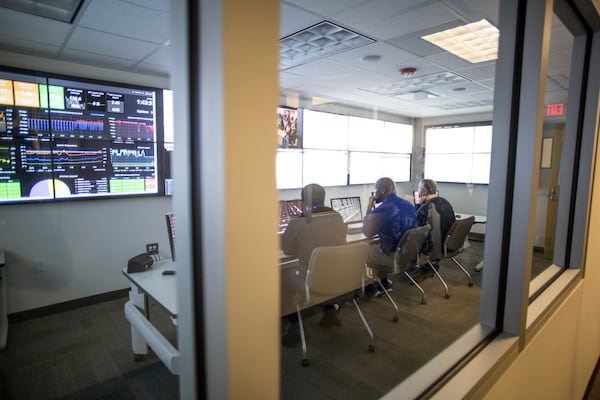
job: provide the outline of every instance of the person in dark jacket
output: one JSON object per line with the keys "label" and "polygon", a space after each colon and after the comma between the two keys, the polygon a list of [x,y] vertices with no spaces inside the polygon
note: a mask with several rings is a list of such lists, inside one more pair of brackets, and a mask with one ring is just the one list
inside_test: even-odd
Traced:
{"label": "person in dark jacket", "polygon": [[429,224],[432,228],[422,248],[421,252],[429,256],[432,261],[440,258],[443,251],[443,244],[450,228],[456,219],[454,210],[449,201],[439,195],[436,182],[431,179],[421,179],[418,186],[418,193],[416,201],[417,217],[419,226]]}

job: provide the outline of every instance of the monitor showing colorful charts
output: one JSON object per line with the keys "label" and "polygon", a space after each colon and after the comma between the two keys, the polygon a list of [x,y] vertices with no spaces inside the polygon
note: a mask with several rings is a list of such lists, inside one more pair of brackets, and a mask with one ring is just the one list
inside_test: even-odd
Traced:
{"label": "monitor showing colorful charts", "polygon": [[161,173],[162,141],[162,89],[87,80],[27,71],[0,68],[0,203],[8,203],[44,200],[163,194],[164,190],[158,179]]}

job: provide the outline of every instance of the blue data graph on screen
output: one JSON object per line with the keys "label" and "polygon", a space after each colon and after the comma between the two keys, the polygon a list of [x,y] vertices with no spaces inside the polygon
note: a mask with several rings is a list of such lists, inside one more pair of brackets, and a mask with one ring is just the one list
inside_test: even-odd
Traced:
{"label": "blue data graph on screen", "polygon": [[22,165],[30,167],[39,167],[50,170],[52,165],[52,154],[51,150],[43,150],[27,149],[22,147],[21,151]]}
{"label": "blue data graph on screen", "polygon": [[147,154],[147,150],[141,149],[113,149],[111,151],[111,161],[113,168],[140,167],[153,167],[154,165],[155,157],[151,154]]}
{"label": "blue data graph on screen", "polygon": [[84,120],[80,119],[76,120],[60,119],[51,119],[51,127],[53,132],[83,133],[102,133],[104,130],[104,121],[100,120]]}

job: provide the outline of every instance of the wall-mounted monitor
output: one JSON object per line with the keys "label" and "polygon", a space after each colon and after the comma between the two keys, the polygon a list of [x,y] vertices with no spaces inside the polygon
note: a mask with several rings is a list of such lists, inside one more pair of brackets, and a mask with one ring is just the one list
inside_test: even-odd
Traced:
{"label": "wall-mounted monitor", "polygon": [[302,150],[278,150],[276,156],[276,181],[277,189],[288,189],[301,188],[303,185],[303,157]]}
{"label": "wall-mounted monitor", "polygon": [[408,154],[412,153],[413,130],[413,126],[408,124],[404,124],[366,118],[350,116],[349,121],[348,130],[349,134],[348,145],[349,150],[377,152],[399,153]]}
{"label": "wall-mounted monitor", "polygon": [[411,158],[410,154],[377,153],[350,151],[349,172],[349,184],[372,184],[382,177],[389,177],[396,182],[410,182]]}
{"label": "wall-mounted monitor", "polygon": [[162,89],[88,80],[28,71],[0,68],[0,203],[10,203],[43,200],[160,194],[162,189],[157,182],[158,168],[157,142],[162,141]]}
{"label": "wall-mounted monitor", "polygon": [[277,122],[276,129],[277,133],[278,147],[282,149],[300,149],[303,147],[302,124],[302,110],[288,107],[277,107]]}
{"label": "wall-mounted monitor", "polygon": [[302,118],[303,124],[303,148],[337,150],[348,150],[348,123],[349,117],[345,115],[308,110],[303,110]]}
{"label": "wall-mounted monitor", "polygon": [[162,149],[162,157],[158,158],[162,160],[162,176],[164,187],[164,195],[173,195],[174,184],[172,176],[171,165],[172,156],[174,148],[174,114],[173,91],[168,89],[163,89],[163,125],[164,129]]}
{"label": "wall-mounted monitor", "polygon": [[441,182],[488,184],[490,172],[492,131],[492,123],[476,123],[476,124],[453,126],[439,126],[426,128],[426,138],[424,165],[424,177]]}
{"label": "wall-mounted monitor", "polygon": [[348,151],[318,150],[304,150],[303,157],[303,185],[314,183],[320,184],[322,186],[343,186],[347,185],[348,169]]}

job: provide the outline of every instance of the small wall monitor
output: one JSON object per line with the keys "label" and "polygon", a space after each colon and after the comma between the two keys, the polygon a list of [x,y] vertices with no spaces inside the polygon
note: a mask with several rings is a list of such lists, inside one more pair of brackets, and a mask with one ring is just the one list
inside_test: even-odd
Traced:
{"label": "small wall monitor", "polygon": [[345,224],[362,222],[363,218],[360,197],[342,197],[340,198],[331,198],[331,208],[336,211],[342,216]]}

